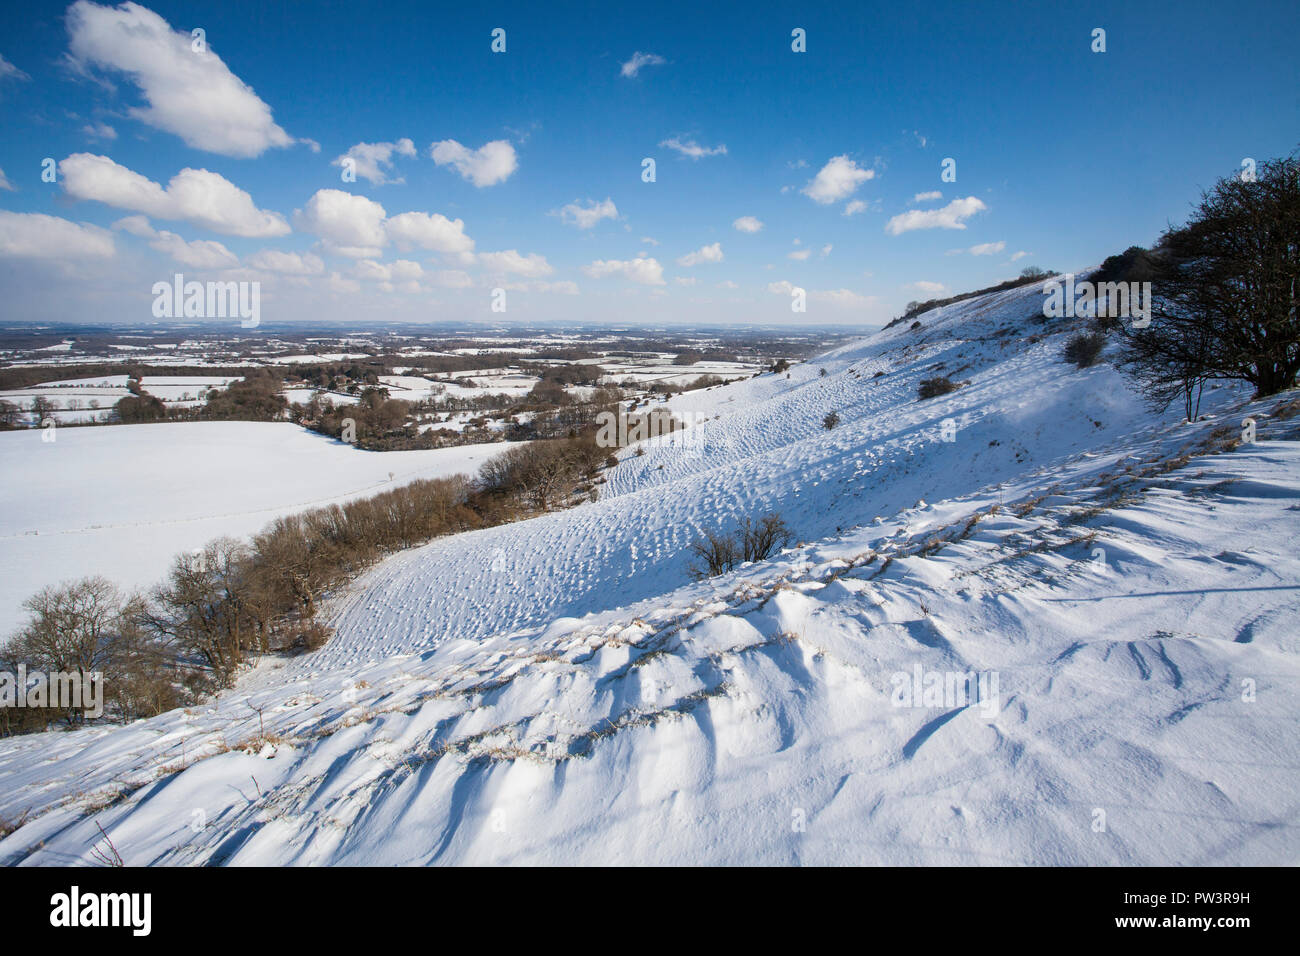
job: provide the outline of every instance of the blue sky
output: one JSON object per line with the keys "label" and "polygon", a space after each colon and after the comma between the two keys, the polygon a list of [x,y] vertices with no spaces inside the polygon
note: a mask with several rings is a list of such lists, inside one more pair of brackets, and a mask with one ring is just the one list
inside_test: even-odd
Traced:
{"label": "blue sky", "polygon": [[[149,321],[153,283],[180,271],[188,278],[260,280],[264,319],[834,323],[880,324],[908,302],[994,283],[1030,266],[1077,270],[1181,220],[1200,190],[1242,163],[1291,153],[1300,143],[1300,7],[1293,3],[922,4],[495,4],[479,9],[435,3],[234,3],[25,4],[11,12],[0,42],[0,280],[6,321]],[[791,313],[789,287],[808,290],[807,312]],[[494,288],[506,288],[506,315],[490,312]],[[352,153],[359,175],[345,183],[339,159]],[[41,162],[55,159],[59,181],[42,182]],[[793,28],[806,30],[806,53],[791,51]],[[506,53],[490,51],[495,27],[505,29]],[[943,159],[956,160],[956,182],[941,181]],[[643,158],[656,160],[656,181],[642,182]],[[1094,27],[1105,28],[1105,53],[1092,52]],[[192,51],[192,29],[204,29],[207,51]]]}

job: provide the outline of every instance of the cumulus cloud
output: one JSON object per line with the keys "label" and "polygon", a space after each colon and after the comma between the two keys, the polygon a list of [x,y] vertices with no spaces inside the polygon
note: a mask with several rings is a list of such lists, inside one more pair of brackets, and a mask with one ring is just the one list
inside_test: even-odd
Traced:
{"label": "cumulus cloud", "polygon": [[819,204],[827,205],[850,196],[863,183],[875,177],[874,170],[861,168],[845,154],[833,157],[801,191]]}
{"label": "cumulus cloud", "polygon": [[642,257],[631,260],[597,260],[581,268],[585,274],[593,278],[620,276],[640,284],[657,286],[665,284],[661,265],[655,258]]}
{"label": "cumulus cloud", "polygon": [[169,256],[176,261],[195,268],[208,269],[233,268],[239,264],[238,258],[220,242],[205,240],[188,241],[176,234],[165,230],[155,230],[146,217],[141,215],[135,215],[116,221],[112,227],[149,240],[150,247]]}
{"label": "cumulus cloud", "polygon": [[299,253],[268,249],[263,249],[247,258],[246,263],[249,267],[260,271],[276,273],[289,276],[311,276],[324,274],[324,262],[320,257],[310,253]]}
{"label": "cumulus cloud", "polygon": [[16,213],[0,210],[0,257],[66,260],[64,259],[108,258],[116,254],[112,236],[107,230],[85,223],[76,223],[62,218],[36,213]]}
{"label": "cumulus cloud", "polygon": [[415,261],[399,259],[386,264],[370,259],[361,259],[355,265],[353,271],[357,278],[388,283],[413,281],[424,275],[424,269]]}
{"label": "cumulus cloud", "polygon": [[481,188],[504,181],[518,168],[517,158],[513,146],[506,140],[492,141],[476,150],[470,149],[455,140],[450,139],[433,143],[430,148],[430,155],[438,166],[449,165],[474,186]]}
{"label": "cumulus cloud", "polygon": [[1017,261],[1022,258],[1023,258],[1028,256],[1032,254],[1024,250],[1015,252],[1011,257],[1009,261],[1013,262]]}
{"label": "cumulus cloud", "polygon": [[118,134],[113,127],[101,122],[94,122],[82,126],[82,132],[91,139],[101,139],[111,141],[116,139]]}
{"label": "cumulus cloud", "polygon": [[738,284],[731,280],[725,280],[718,283],[716,287],[730,290],[734,290],[739,288]]}
{"label": "cumulus cloud", "polygon": [[663,57],[656,54],[636,51],[630,59],[622,64],[620,71],[622,76],[631,78],[636,76],[643,67],[651,65],[663,65],[666,61]]}
{"label": "cumulus cloud", "polygon": [[170,180],[166,188],[104,156],[78,152],[59,162],[64,192],[75,199],[92,200],[159,219],[184,221],[219,233],[244,237],[273,237],[291,232],[286,220],[277,213],[258,209],[249,195],[218,174],[204,169],[185,168]]}
{"label": "cumulus cloud", "polygon": [[942,198],[942,192],[937,191],[928,191],[915,194],[912,200],[913,204],[938,200]]}
{"label": "cumulus cloud", "polygon": [[661,147],[670,148],[686,157],[697,160],[703,157],[718,155],[724,155],[728,152],[724,143],[716,147],[705,147],[700,145],[693,140],[683,140],[677,137],[673,137],[660,142]]}
{"label": "cumulus cloud", "polygon": [[897,235],[910,231],[935,228],[958,229],[966,229],[965,220],[988,207],[976,197],[967,197],[962,199],[955,199],[943,207],[929,210],[912,210],[892,217],[885,226],[885,230],[892,235]]}
{"label": "cumulus cloud", "polygon": [[802,261],[806,260],[810,257],[811,253],[810,249],[805,248],[792,251],[788,254],[788,258],[798,261]]}
{"label": "cumulus cloud", "polygon": [[496,252],[486,252],[478,254],[477,259],[478,264],[488,271],[494,273],[506,273],[519,275],[529,278],[538,278],[552,274],[554,270],[542,254],[533,253],[525,256],[513,249]]}
{"label": "cumulus cloud", "polygon": [[84,0],[76,0],[65,16],[70,39],[70,57],[76,68],[87,72],[90,66],[126,74],[139,89],[147,106],[130,108],[129,115],[153,127],[178,136],[190,147],[229,156],[254,158],[269,149],[290,146],[295,140],[272,120],[272,109],[246,84],[234,75],[210,47],[200,54],[193,51],[191,34],[173,30],[161,16],[131,1],[118,7],[101,6]]}
{"label": "cumulus cloud", "polygon": [[861,200],[852,200],[844,206],[843,215],[847,217],[867,211],[868,207],[868,202]]}
{"label": "cumulus cloud", "polygon": [[704,246],[697,250],[680,257],[676,261],[679,266],[689,267],[704,263],[715,263],[723,261],[724,256],[719,241],[712,244]]}
{"label": "cumulus cloud", "polygon": [[402,248],[418,247],[436,252],[457,255],[467,260],[472,257],[475,242],[464,233],[464,221],[458,218],[453,220],[436,213],[413,212],[399,214],[388,219],[385,224],[387,235]]}
{"label": "cumulus cloud", "polygon": [[332,165],[343,167],[350,165],[356,174],[376,185],[404,182],[401,178],[389,179],[388,172],[392,167],[392,158],[394,154],[410,157],[417,155],[413,141],[407,137],[394,142],[367,143],[361,142],[353,146],[344,154],[332,161]]}
{"label": "cumulus cloud", "polygon": [[762,230],[764,224],[758,218],[751,216],[742,216],[733,221],[733,227],[738,231],[746,233],[756,233]]}
{"label": "cumulus cloud", "polygon": [[401,249],[422,248],[441,253],[457,255],[466,261],[473,260],[474,241],[464,233],[464,220],[452,220],[440,214],[411,211],[388,217],[382,205],[365,197],[334,189],[317,190],[302,210],[295,211],[295,223],[302,231],[318,236],[327,252],[357,259],[376,259],[391,240]]}
{"label": "cumulus cloud", "polygon": [[331,292],[340,293],[356,293],[360,291],[361,285],[358,280],[346,277],[337,272],[332,272],[328,278],[326,285]]}
{"label": "cumulus cloud", "polygon": [[904,287],[923,293],[941,293],[947,288],[944,284],[932,281],[921,280]]}
{"label": "cumulus cloud", "polygon": [[385,211],[383,206],[365,197],[334,189],[320,189],[312,196],[301,210],[295,211],[294,218],[298,228],[321,239],[328,251],[351,258],[376,258],[388,241],[388,234],[385,228]]}
{"label": "cumulus cloud", "polygon": [[585,205],[580,205],[577,201],[564,206],[557,212],[563,222],[584,229],[592,228],[601,220],[607,218],[612,219],[617,218],[618,212],[614,203],[608,198],[602,202],[587,200]]}
{"label": "cumulus cloud", "polygon": [[3,169],[0,169],[0,190],[9,191],[15,191],[15,187],[10,182],[5,175]]}

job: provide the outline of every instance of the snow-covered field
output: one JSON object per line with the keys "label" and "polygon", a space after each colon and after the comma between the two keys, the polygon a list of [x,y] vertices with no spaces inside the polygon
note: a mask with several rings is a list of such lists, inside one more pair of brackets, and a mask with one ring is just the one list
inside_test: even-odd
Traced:
{"label": "snow-covered field", "polygon": [[0,633],[6,636],[25,619],[20,603],[43,586],[90,574],[102,574],[126,587],[147,587],[160,582],[173,558],[222,535],[243,536],[256,532],[281,515],[375,493],[395,483],[474,471],[504,445],[379,453],[364,451],[288,423],[190,422],[60,429],[53,442],[43,442],[40,429],[0,432],[0,486],[5,504],[0,511]]}
{"label": "snow-covered field", "polygon": [[[27,388],[0,391],[0,400],[7,401],[24,411],[30,411],[35,398],[44,398],[52,407],[54,420],[59,424],[107,420],[116,402],[132,394],[127,387],[128,375],[122,374],[51,382]],[[222,389],[239,378],[226,376],[144,376],[141,381],[142,389],[172,407],[193,407],[203,404],[202,395],[211,389]]]}
{"label": "snow-covered field", "polygon": [[[1252,404],[1236,387],[1208,391],[1200,423],[1151,414],[1108,365],[1080,371],[1059,359],[1067,329],[1039,325],[1041,294],[1034,286],[968,300],[791,369],[671,400],[671,408],[707,421],[623,455],[598,501],[524,522],[443,539],[383,561],[332,603],[336,637],[316,654],[262,665],[212,703],[129,726],[0,740],[0,817],[23,824],[0,843],[0,863],[85,863],[103,825],[128,863],[357,864],[505,863],[1288,864],[1299,858],[1300,562],[1300,418],[1289,417],[1294,394]],[[781,513],[802,542],[773,560],[700,583],[689,578],[687,546],[698,533],[770,511]],[[966,384],[948,396],[917,402],[918,381],[941,373]],[[1248,414],[1260,425],[1257,443],[1225,448]],[[967,674],[983,692],[975,702],[956,693]]]}

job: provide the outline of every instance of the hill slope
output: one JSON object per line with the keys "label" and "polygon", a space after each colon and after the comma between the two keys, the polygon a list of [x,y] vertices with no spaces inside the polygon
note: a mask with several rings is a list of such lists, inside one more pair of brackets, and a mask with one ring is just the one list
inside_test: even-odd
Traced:
{"label": "hill slope", "polygon": [[[336,638],[323,650],[280,667],[264,666],[211,706],[118,728],[0,741],[0,817],[27,819],[0,843],[0,863],[84,862],[103,825],[128,863],[1071,863],[1282,863],[1296,860],[1300,751],[1294,734],[1300,674],[1294,534],[1300,515],[1300,429],[1286,400],[1249,404],[1235,388],[1209,393],[1207,419],[1192,426],[1150,415],[1108,365],[1079,372],[1058,359],[1067,329],[1040,325],[1036,287],[966,300],[793,369],[673,400],[673,409],[717,417],[625,456],[598,500],[558,514],[441,540],[384,561],[335,602]],[[686,575],[686,547],[699,531],[777,510],[807,543],[771,561],[697,584]],[[967,384],[951,395],[918,403],[918,381],[942,373]],[[1246,413],[1261,422],[1257,444],[1229,447]],[[833,409],[842,423],[828,432],[820,422]],[[961,697],[968,675],[981,699]]]}

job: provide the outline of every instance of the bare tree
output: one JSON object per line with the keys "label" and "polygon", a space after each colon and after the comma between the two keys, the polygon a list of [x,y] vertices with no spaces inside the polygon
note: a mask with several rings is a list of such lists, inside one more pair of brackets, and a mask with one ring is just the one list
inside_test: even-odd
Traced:
{"label": "bare tree", "polygon": [[1300,367],[1300,316],[1296,313],[1300,287],[1300,161],[1295,156],[1261,163],[1254,181],[1235,175],[1220,180],[1203,195],[1187,225],[1166,231],[1157,246],[1150,327],[1120,326],[1119,333],[1126,347],[1122,365],[1157,407],[1164,407],[1181,394],[1189,417],[1194,418],[1201,388],[1208,379],[1237,380],[1251,383],[1261,397],[1292,387]]}

